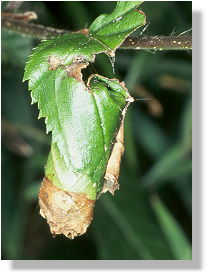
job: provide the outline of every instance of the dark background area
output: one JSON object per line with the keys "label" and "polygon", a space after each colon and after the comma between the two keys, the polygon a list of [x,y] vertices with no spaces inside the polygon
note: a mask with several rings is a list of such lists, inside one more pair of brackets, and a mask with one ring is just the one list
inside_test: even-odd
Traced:
{"label": "dark background area", "polygon": [[[125,123],[125,153],[121,164],[120,187],[113,198],[110,194],[103,195],[97,202],[93,221],[86,234],[71,240],[61,236],[52,237],[46,222],[39,214],[37,195],[40,184],[44,174],[44,167],[50,147],[50,135],[45,134],[44,119],[38,120],[37,104],[31,106],[31,100],[26,83],[22,82],[25,63],[32,50],[39,42],[35,39],[23,37],[17,34],[2,30],[2,259],[108,259],[112,260],[123,259],[191,259],[191,213],[192,209],[191,196],[191,125],[191,51],[152,51],[116,50],[115,76],[108,57],[102,54],[97,56],[95,66],[97,72],[108,77],[115,77],[125,81],[131,95],[138,99],[151,98],[148,100],[136,101],[129,107]],[[25,1],[18,11],[35,11],[38,16],[37,23],[53,27],[75,30],[89,26],[98,15],[112,12],[116,2],[29,2]],[[192,24],[192,11],[191,2],[175,1],[149,2],[142,3],[141,8],[145,13],[149,24],[142,35],[178,35],[190,29]],[[142,27],[135,34],[140,35]]]}

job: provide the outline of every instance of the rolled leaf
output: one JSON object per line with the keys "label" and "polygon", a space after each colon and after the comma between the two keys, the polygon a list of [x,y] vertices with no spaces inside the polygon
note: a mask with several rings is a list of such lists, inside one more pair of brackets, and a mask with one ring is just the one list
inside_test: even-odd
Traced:
{"label": "rolled leaf", "polygon": [[[45,176],[39,194],[40,213],[48,220],[52,234],[63,234],[71,238],[84,233],[92,220],[94,204],[97,198],[104,192],[109,191],[113,193],[118,187],[118,179],[120,162],[123,151],[123,121],[127,107],[133,101],[124,84],[116,79],[109,79],[99,75],[91,75],[87,81],[83,80],[82,71],[89,63],[94,61],[96,54],[103,53],[112,56],[117,47],[121,44],[125,37],[145,22],[145,16],[134,9],[142,2],[119,2],[111,15],[103,15],[93,22],[89,30],[89,35],[81,33],[68,34],[43,42],[35,49],[30,57],[25,69],[24,80],[29,80],[29,87],[31,91],[32,103],[37,103],[40,111],[39,117],[45,117],[47,132],[52,131],[51,149],[45,169]],[[108,43],[112,37],[112,44]]]}

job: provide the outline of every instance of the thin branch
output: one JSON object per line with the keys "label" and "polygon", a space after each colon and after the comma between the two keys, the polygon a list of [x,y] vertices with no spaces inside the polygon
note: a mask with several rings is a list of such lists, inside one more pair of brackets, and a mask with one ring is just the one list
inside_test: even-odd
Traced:
{"label": "thin branch", "polygon": [[[127,37],[123,43],[120,47],[122,49],[132,49],[136,50],[140,49],[151,50],[192,50],[192,37],[190,36],[146,36],[144,37]],[[69,33],[73,33],[69,31],[61,29],[57,29],[27,22],[6,17],[2,14],[2,28],[18,33],[22,35],[28,36],[40,39],[49,39],[53,37],[58,36]],[[86,34],[86,29],[79,31]]]}
{"label": "thin branch", "polygon": [[15,13],[18,8],[22,5],[23,1],[9,1],[7,5],[3,10],[5,13]]}
{"label": "thin branch", "polygon": [[72,33],[69,31],[59,29],[55,29],[50,27],[46,27],[42,25],[32,23],[24,22],[26,21],[21,21],[10,18],[5,18],[3,15],[2,17],[2,22],[1,20],[2,26],[1,24],[2,28],[18,33],[24,36],[28,36],[42,40],[43,39],[49,39],[52,37],[59,36],[68,33]]}
{"label": "thin branch", "polygon": [[148,36],[144,37],[127,37],[127,38],[121,46],[121,48],[126,49],[136,49],[157,50],[191,50],[192,48],[192,37],[190,36]]}

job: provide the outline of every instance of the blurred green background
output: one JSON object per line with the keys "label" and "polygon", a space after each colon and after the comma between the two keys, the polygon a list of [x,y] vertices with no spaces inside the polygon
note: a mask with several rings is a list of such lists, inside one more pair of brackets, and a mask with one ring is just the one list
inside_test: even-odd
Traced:
{"label": "blurred green background", "polygon": [[[127,259],[154,259],[158,260],[191,259],[191,242],[192,236],[191,213],[192,209],[191,196],[191,125],[191,51],[151,51],[117,50],[115,69],[116,75],[114,75],[108,58],[102,54],[97,56],[95,65],[97,72],[108,77],[117,77],[125,82],[132,96],[136,98],[150,98],[150,100],[138,101],[131,105],[127,113],[125,129],[125,154],[121,163],[120,189],[113,198],[110,194],[103,195],[97,202],[93,221],[86,234],[73,240],[60,236],[52,237],[45,219],[39,215],[37,193],[44,174],[44,166],[50,146],[50,135],[45,134],[44,119],[38,120],[38,112],[37,105],[31,105],[31,100],[26,83],[22,83],[24,68],[27,57],[40,41],[2,30],[2,259],[104,259],[108,260]],[[25,1],[18,11],[35,11],[38,16],[37,23],[53,27],[75,30],[88,26],[99,14],[113,11],[116,2],[64,2]],[[153,2],[143,2],[141,8],[146,14],[149,24],[143,35],[177,35],[191,28],[192,12],[191,1],[173,1]],[[137,36],[143,30],[139,29]]]}

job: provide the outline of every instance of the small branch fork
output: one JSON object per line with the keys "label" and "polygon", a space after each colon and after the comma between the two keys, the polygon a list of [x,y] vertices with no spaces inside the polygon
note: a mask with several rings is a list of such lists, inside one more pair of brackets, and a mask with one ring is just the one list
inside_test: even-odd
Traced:
{"label": "small branch fork", "polygon": [[[29,20],[37,18],[33,12],[27,12],[22,14],[14,13],[8,13],[4,10],[2,14],[2,28],[18,33],[24,36],[28,36],[36,38],[42,40],[49,39],[56,36],[60,36],[64,34],[71,33],[70,31],[61,29],[57,29],[49,27],[47,27],[37,24],[32,23],[28,23]],[[123,43],[119,48],[122,49],[131,49],[136,50],[140,49],[149,50],[192,50],[192,36],[142,36],[140,37],[127,37]],[[78,31],[82,33],[86,33],[88,31],[85,29]]]}

